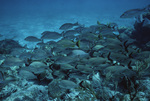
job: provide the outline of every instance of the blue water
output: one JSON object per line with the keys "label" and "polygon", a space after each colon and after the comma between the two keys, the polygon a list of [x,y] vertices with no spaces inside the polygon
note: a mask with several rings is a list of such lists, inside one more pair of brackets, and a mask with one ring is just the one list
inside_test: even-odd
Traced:
{"label": "blue water", "polygon": [[142,8],[149,4],[150,4],[150,0],[0,0],[0,34],[2,34],[4,39],[5,38],[13,38],[17,40],[22,44],[26,43],[22,40],[29,35],[33,35],[39,37],[40,37],[40,33],[41,33],[46,30],[49,30],[61,32],[62,31],[58,30],[60,26],[64,23],[69,22],[78,22],[86,26],[96,24],[97,20],[98,20],[102,23],[116,22],[119,26],[133,26],[135,20],[131,19],[121,19],[120,16],[124,11],[135,8]]}
{"label": "blue water", "polygon": [[77,13],[81,13],[85,14],[90,13],[88,14],[96,13],[105,12],[106,14],[111,12],[113,13],[118,11],[122,11],[128,9],[143,7],[148,4],[150,3],[150,1],[148,0],[111,0],[74,0],[0,0],[0,7],[1,13],[4,17],[7,14],[11,14],[13,17],[13,15],[17,16],[19,14],[28,14],[33,13],[31,14],[37,13],[54,14],[56,16],[60,14],[64,14],[68,13],[72,14]]}

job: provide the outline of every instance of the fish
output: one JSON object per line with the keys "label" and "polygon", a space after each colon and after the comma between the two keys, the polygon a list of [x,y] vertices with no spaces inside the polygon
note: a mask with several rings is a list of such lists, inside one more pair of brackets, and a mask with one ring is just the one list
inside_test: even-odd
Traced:
{"label": "fish", "polygon": [[100,31],[100,35],[104,36],[102,37],[108,37],[106,38],[112,37],[110,38],[114,37],[114,30],[113,30],[110,28],[105,28],[101,30]]}
{"label": "fish", "polygon": [[43,47],[49,44],[43,42],[43,41],[36,44],[37,45],[41,47]]}
{"label": "fish", "polygon": [[16,79],[18,78],[16,78],[12,76],[6,77],[4,79],[4,75],[0,72],[0,89],[7,85],[7,84],[11,83],[18,80]]}
{"label": "fish", "polygon": [[136,22],[141,23],[142,23],[144,19],[143,20],[143,15],[148,13],[149,11],[150,13],[150,5],[146,6],[145,8],[139,9],[140,8],[135,9],[131,9],[124,12],[120,17],[121,18],[136,18]]}
{"label": "fish", "polygon": [[98,25],[92,25],[88,28],[91,29],[91,33],[96,33],[98,30],[99,32],[100,26]]}
{"label": "fish", "polygon": [[42,60],[48,57],[50,54],[47,54],[47,52],[41,49],[35,49],[32,54],[31,59],[34,60]]}
{"label": "fish", "polygon": [[9,53],[13,56],[18,57],[26,50],[23,48],[16,48],[12,49],[13,50]]}
{"label": "fish", "polygon": [[19,75],[20,77],[25,79],[32,80],[37,79],[37,78],[32,72],[25,70],[21,69],[20,71],[19,69]]}
{"label": "fish", "polygon": [[80,39],[80,42],[78,46],[79,48],[85,51],[85,50],[89,50],[90,48],[90,46],[92,42],[90,40],[86,39],[83,37],[83,39]]}
{"label": "fish", "polygon": [[50,34],[60,34],[58,32],[50,31],[43,31],[45,32],[41,33],[41,35]]}
{"label": "fish", "polygon": [[136,17],[140,15],[144,15],[142,14],[150,12],[150,4],[145,7],[141,9],[139,8],[135,9],[131,9],[124,12],[120,17],[121,18],[131,18]]}
{"label": "fish", "polygon": [[15,66],[22,66],[24,63],[24,61],[19,58],[15,57],[7,57],[4,61],[2,65],[1,66],[5,68],[9,68]]}
{"label": "fish", "polygon": [[81,33],[81,31],[85,28],[83,26],[79,26],[74,29],[75,30],[79,33]]}
{"label": "fish", "polygon": [[56,57],[55,62],[55,64],[68,64],[72,62],[78,60],[75,58],[73,58],[69,56],[58,56],[60,57]]}
{"label": "fish", "polygon": [[38,37],[33,36],[29,36],[24,39],[26,41],[33,42],[38,42],[42,40],[37,38]]}
{"label": "fish", "polygon": [[141,15],[147,12],[148,11],[144,9],[146,8],[142,9],[131,9],[124,12],[120,17],[121,18],[133,18]]}
{"label": "fish", "polygon": [[81,34],[92,33],[93,29],[89,27],[86,27],[82,28],[81,33],[80,31]]}
{"label": "fish", "polygon": [[90,55],[82,50],[71,50],[73,51],[69,53],[68,56],[70,56],[74,58],[79,57],[83,57],[81,58],[85,57],[88,57]]}
{"label": "fish", "polygon": [[68,80],[63,80],[59,81],[59,87],[65,89],[72,89],[76,87],[78,87],[78,85],[72,81]]}
{"label": "fish", "polygon": [[66,23],[62,25],[61,25],[59,29],[62,30],[67,30],[73,28],[74,26],[78,26],[79,25],[77,21],[76,23]]}
{"label": "fish", "polygon": [[19,56],[20,59],[25,60],[30,59],[32,57],[32,53],[31,52],[27,52],[26,51],[22,52]]}
{"label": "fish", "polygon": [[80,41],[77,41],[75,42],[71,40],[67,39],[61,39],[63,40],[59,40],[57,44],[58,46],[65,47],[79,47],[80,43]]}
{"label": "fish", "polygon": [[75,69],[74,66],[73,66],[70,64],[66,64],[68,63],[64,64],[60,64],[60,69],[63,70],[71,70]]}
{"label": "fish", "polygon": [[16,80],[3,80],[5,81],[0,81],[0,88],[2,88],[8,84]]}
{"label": "fish", "polygon": [[75,36],[78,32],[75,30],[67,30],[65,33],[63,30],[62,34],[63,32],[63,37]]}
{"label": "fish", "polygon": [[45,70],[49,67],[47,65],[41,62],[37,62],[39,61],[35,62],[37,61],[33,62],[26,68],[23,69],[26,70],[35,74],[40,74],[45,72]]}
{"label": "fish", "polygon": [[84,65],[79,65],[81,64],[77,65],[75,66],[77,67],[75,67],[77,71],[82,73],[87,74],[92,73],[90,72],[94,70],[93,69],[89,67],[91,67],[91,65],[86,65],[88,64]]}
{"label": "fish", "polygon": [[89,58],[87,62],[87,64],[89,64],[93,66],[99,66],[100,64],[104,64],[109,63],[108,59],[107,58],[99,57],[91,57],[93,58]]}
{"label": "fish", "polygon": [[43,32],[41,39],[58,39],[62,37],[62,35],[57,32],[54,32],[47,31]]}

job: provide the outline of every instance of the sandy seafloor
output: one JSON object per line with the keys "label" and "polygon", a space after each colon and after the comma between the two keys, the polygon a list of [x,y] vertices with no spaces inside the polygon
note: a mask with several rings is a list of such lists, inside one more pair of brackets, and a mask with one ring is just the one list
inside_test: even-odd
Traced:
{"label": "sandy seafloor", "polygon": [[[120,16],[124,11],[135,8],[141,8],[146,6],[150,1],[146,0],[141,0],[129,2],[124,0],[120,0],[119,3],[115,2],[110,1],[112,0],[108,0],[103,4],[99,4],[99,9],[97,6],[95,9],[89,10],[91,8],[85,8],[76,10],[72,10],[71,6],[67,8],[63,9],[65,8],[55,10],[55,8],[53,8],[53,10],[42,9],[42,10],[37,9],[33,9],[31,12],[30,9],[21,11],[17,11],[13,10],[11,12],[11,8],[6,8],[8,9],[4,12],[2,8],[0,11],[1,12],[0,21],[0,34],[4,36],[0,38],[1,39],[12,39],[16,40],[22,45],[28,44],[27,45],[29,48],[34,47],[36,43],[32,42],[27,42],[23,39],[28,36],[35,36],[39,38],[41,37],[41,33],[44,31],[56,31],[61,33],[63,31],[59,30],[59,28],[62,24],[67,23],[73,23],[78,22],[86,26],[94,25],[98,21],[105,24],[112,22],[114,22],[118,24],[118,26],[123,27],[133,27],[134,22],[134,18],[125,19],[121,19]],[[70,10],[71,11],[66,11],[66,10]],[[107,2],[109,3],[107,6]],[[67,6],[67,1],[66,4]],[[86,5],[89,6],[91,5]]]}

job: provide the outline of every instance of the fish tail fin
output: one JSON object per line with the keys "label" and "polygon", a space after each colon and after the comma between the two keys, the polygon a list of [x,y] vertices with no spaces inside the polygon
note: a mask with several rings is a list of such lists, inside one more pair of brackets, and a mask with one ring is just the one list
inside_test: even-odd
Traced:
{"label": "fish tail fin", "polygon": [[73,24],[76,26],[81,25],[77,22]]}
{"label": "fish tail fin", "polygon": [[80,49],[80,41],[79,39],[76,43],[76,47],[77,45]]}

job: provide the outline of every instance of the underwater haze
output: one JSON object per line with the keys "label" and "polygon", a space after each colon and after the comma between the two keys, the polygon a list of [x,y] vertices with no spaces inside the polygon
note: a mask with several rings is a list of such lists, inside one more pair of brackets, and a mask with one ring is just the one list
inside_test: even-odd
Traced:
{"label": "underwater haze", "polygon": [[41,33],[46,30],[59,31],[58,29],[63,23],[70,22],[78,22],[87,26],[94,24],[96,24],[96,21],[100,21],[102,23],[107,23],[114,22],[118,24],[120,26],[132,26],[135,20],[131,19],[120,19],[120,15],[125,11],[129,9],[136,8],[140,8],[145,7],[148,3],[149,5],[150,1],[148,0],[118,0],[67,0],[0,0],[0,28],[1,32],[0,32],[4,37],[2,38],[14,38],[20,42],[22,44],[26,43],[22,39],[29,35],[35,35],[40,38],[40,33]]}

